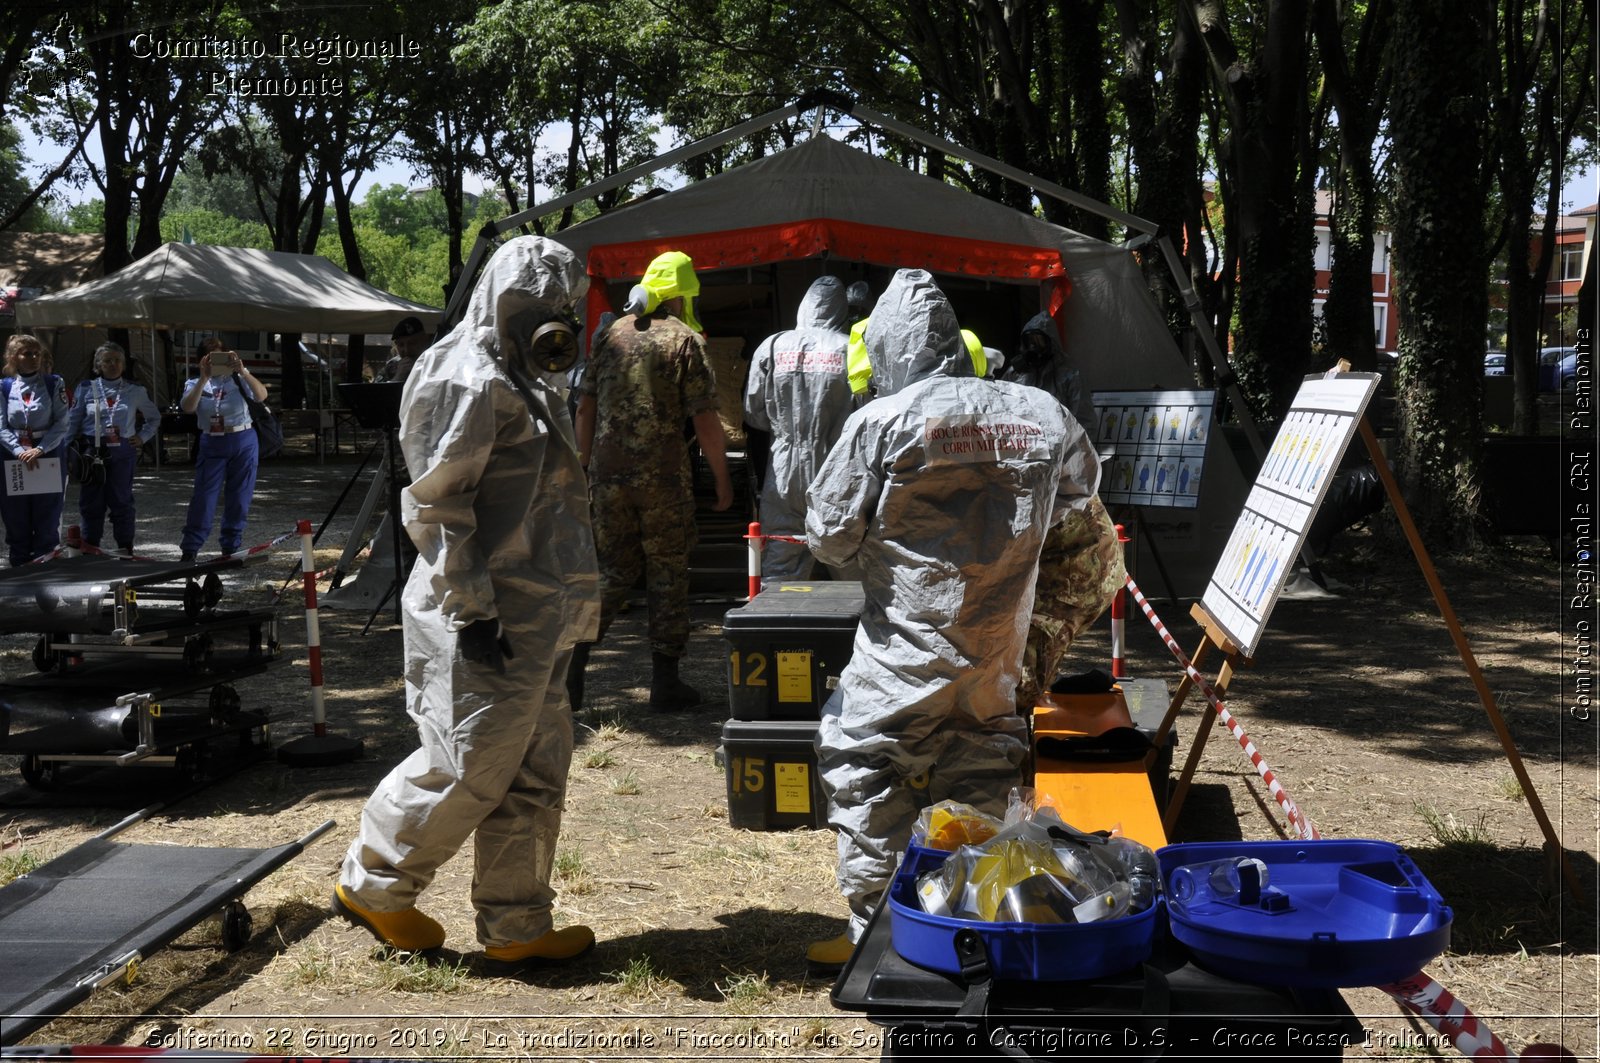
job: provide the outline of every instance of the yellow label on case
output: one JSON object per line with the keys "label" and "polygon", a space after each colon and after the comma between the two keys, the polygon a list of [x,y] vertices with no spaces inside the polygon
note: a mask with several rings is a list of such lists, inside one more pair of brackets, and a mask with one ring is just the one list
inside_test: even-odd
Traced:
{"label": "yellow label on case", "polygon": [[804,763],[779,763],[773,764],[775,812],[806,814],[811,812],[809,765]]}
{"label": "yellow label on case", "polygon": [[812,670],[812,655],[809,651],[789,652],[780,651],[777,655],[778,699],[779,703],[788,702],[811,703],[813,699]]}

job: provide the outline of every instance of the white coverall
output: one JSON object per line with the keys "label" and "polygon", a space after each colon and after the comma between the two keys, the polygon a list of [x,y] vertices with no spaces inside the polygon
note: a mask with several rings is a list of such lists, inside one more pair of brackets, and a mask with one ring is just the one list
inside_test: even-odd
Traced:
{"label": "white coverall", "polygon": [[[849,323],[845,284],[838,278],[825,275],[812,282],[800,304],[795,328],[774,334],[759,345],[752,356],[744,398],[744,420],[753,427],[772,434],[769,469],[761,493],[759,513],[764,534],[803,536],[807,488],[840,432],[854,404],[845,365]],[[804,544],[771,540],[763,551],[762,576],[803,581],[811,577],[816,562]]]}
{"label": "white coverall", "polygon": [[1044,360],[1029,363],[1020,348],[999,373],[1002,379],[1039,388],[1051,394],[1084,426],[1092,426],[1095,422],[1092,396],[1083,389],[1080,373],[1062,347],[1054,320],[1044,311],[1029,319],[1022,329],[1023,338],[1036,334],[1043,336],[1050,352]]}
{"label": "white coverall", "polygon": [[[424,353],[408,376],[403,394],[401,444],[412,481],[402,494],[402,518],[419,554],[403,593],[406,708],[417,724],[421,745],[377,785],[340,873],[345,890],[363,907],[388,913],[410,907],[441,865],[473,834],[476,860],[472,891],[479,942],[495,947],[533,941],[552,929],[550,878],[574,743],[565,679],[573,645],[596,638],[599,609],[598,580],[586,485],[565,403],[545,380],[508,366],[495,312],[503,294],[554,311],[569,308],[586,291],[588,277],[567,248],[541,237],[520,237],[503,245],[489,261],[459,327]],[[513,652],[501,672],[461,656],[457,632],[484,618],[498,620]]]}
{"label": "white coverall", "polygon": [[1015,711],[1014,692],[1021,666],[1040,550],[1047,530],[1071,509],[1087,506],[1099,485],[1099,461],[1084,431],[1043,391],[976,377],[949,302],[925,270],[899,270],[875,306],[865,339],[879,396],[853,414],[808,491],[807,538],[815,557],[829,566],[859,560],[866,603],[839,689],[824,708],[816,745],[831,824],[838,830],[838,881],[851,910],[849,937],[858,941],[907,841],[921,802],[906,781],[929,772],[926,800],[956,799],[1000,816],[1024,756],[1026,727]]}

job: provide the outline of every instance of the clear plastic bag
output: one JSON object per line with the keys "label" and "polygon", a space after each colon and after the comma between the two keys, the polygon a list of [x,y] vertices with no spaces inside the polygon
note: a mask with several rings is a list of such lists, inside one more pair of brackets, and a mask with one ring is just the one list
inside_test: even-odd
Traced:
{"label": "clear plastic bag", "polygon": [[964,845],[976,845],[988,841],[1002,829],[1002,822],[965,803],[949,800],[942,800],[921,811],[913,828],[912,840],[927,848],[953,851]]}

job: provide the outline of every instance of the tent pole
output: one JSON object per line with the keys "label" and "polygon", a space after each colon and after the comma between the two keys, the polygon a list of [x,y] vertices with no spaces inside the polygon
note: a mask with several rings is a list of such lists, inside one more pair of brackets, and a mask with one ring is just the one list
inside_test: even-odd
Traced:
{"label": "tent pole", "polygon": [[1254,418],[1239,388],[1237,375],[1221,349],[1214,333],[1202,312],[1201,301],[1188,276],[1169,236],[1161,234],[1156,237],[1169,271],[1177,285],[1187,310],[1217,375],[1217,382],[1227,393],[1254,453],[1259,461],[1265,458],[1266,448]]}
{"label": "tent pole", "polygon": [[481,229],[448,303],[438,329],[441,335],[457,321],[490,245],[499,233],[567,208],[687,159],[692,158],[730,142],[798,115],[809,103],[803,100],[774,110],[716,134],[700,139],[550,201],[532,205],[499,221],[488,223]]}
{"label": "tent pole", "polygon": [[1154,222],[1122,211],[1042,178],[869,109],[856,105],[848,113],[902,136],[1042,192],[1078,208],[1119,223],[1126,228],[1142,233],[1156,234],[1158,227]]}

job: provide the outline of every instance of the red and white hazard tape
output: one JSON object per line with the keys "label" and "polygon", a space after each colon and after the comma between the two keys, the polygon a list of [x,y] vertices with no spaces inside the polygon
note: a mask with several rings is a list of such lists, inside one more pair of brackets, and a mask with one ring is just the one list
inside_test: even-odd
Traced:
{"label": "red and white hazard tape", "polygon": [[1252,763],[1287,816],[1291,824],[1302,838],[1314,840],[1320,838],[1320,832],[1302,813],[1278,780],[1252,741],[1225,707],[1211,683],[1193,666],[1176,640],[1165,627],[1130,575],[1126,580],[1126,586],[1157,632],[1182,665],[1185,671],[1216,711],[1220,719],[1233,735]]}
{"label": "red and white hazard tape", "polygon": [[1425,973],[1420,973],[1379,987],[1409,1011],[1420,1016],[1450,1039],[1451,1043],[1468,1058],[1483,1060],[1516,1058],[1493,1032],[1443,986]]}

